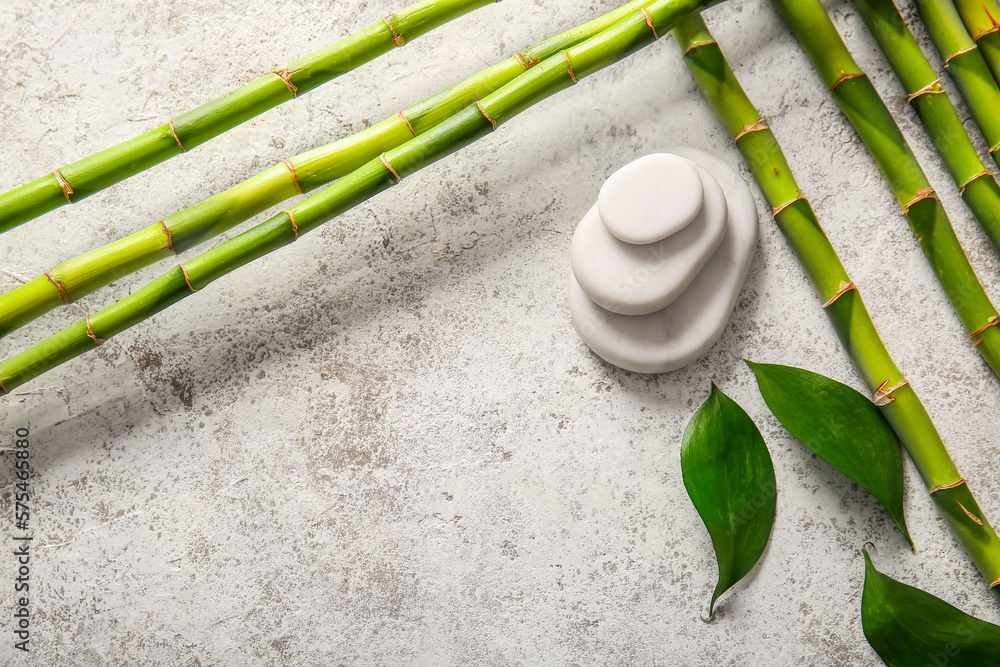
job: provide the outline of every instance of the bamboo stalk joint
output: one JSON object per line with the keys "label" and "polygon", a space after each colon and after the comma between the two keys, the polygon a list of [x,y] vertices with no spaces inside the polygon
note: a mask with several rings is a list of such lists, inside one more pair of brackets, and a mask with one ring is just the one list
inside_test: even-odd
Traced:
{"label": "bamboo stalk joint", "polygon": [[953,53],[949,56],[944,59],[944,67],[947,68],[949,67],[951,61],[955,58],[964,54],[977,50],[979,46],[975,45],[957,51]]}
{"label": "bamboo stalk joint", "polygon": [[68,203],[73,203],[70,196],[74,193],[74,190],[60,172],[58,168],[52,172],[56,179],[59,187]]}
{"label": "bamboo stalk joint", "polygon": [[644,7],[640,9],[640,13],[644,16],[646,24],[650,29],[654,37],[654,41],[660,39],[654,27],[652,18],[647,9]]}
{"label": "bamboo stalk joint", "polygon": [[163,249],[172,251],[175,255],[179,253],[178,252],[172,241],[172,233],[167,225],[164,220],[160,220],[159,223],[163,231],[167,238],[167,243]]}
{"label": "bamboo stalk joint", "polygon": [[[853,281],[841,281],[838,291],[822,306],[825,309],[832,305],[842,296],[846,293],[853,290],[858,290],[857,286]],[[887,379],[879,389],[881,389],[888,381]]]}
{"label": "bamboo stalk joint", "polygon": [[876,406],[882,407],[896,401],[896,398],[891,396],[892,393],[901,388],[909,384],[905,378],[900,380],[897,384],[892,387],[887,388],[890,379],[885,379],[873,393],[873,401]]}
{"label": "bamboo stalk joint", "polygon": [[289,72],[287,68],[284,68],[279,70],[274,70],[272,73],[281,79],[293,96],[293,98],[297,97],[298,88],[291,80]]}
{"label": "bamboo stalk joint", "polygon": [[742,130],[734,137],[734,141],[738,142],[742,137],[750,133],[770,129],[767,123],[763,118],[759,118],[751,125],[745,125]]}
{"label": "bamboo stalk joint", "polygon": [[788,207],[795,203],[799,201],[807,201],[806,197],[800,193],[798,193],[797,196],[787,202],[776,207],[772,207],[772,216],[775,217]]}
{"label": "bamboo stalk joint", "polygon": [[294,186],[296,190],[299,194],[303,194],[303,190],[300,183],[297,173],[293,164],[290,160],[286,159],[282,161],[283,163],[289,171],[293,181]]}
{"label": "bamboo stalk joint", "polygon": [[494,131],[497,129],[498,125],[497,121],[495,120],[488,114],[481,101],[477,101],[476,104],[477,107],[486,120],[490,122]]}
{"label": "bamboo stalk joint", "polygon": [[99,346],[106,342],[106,339],[98,338],[95,334],[92,327],[89,314],[85,317],[85,321],[87,326],[87,336],[94,342],[96,346]]}
{"label": "bamboo stalk joint", "polygon": [[575,75],[572,63],[570,57],[569,53],[565,50],[561,51],[564,56],[567,64],[567,73],[571,80],[573,84],[577,84],[578,80]]}
{"label": "bamboo stalk joint", "polygon": [[169,130],[171,135],[175,141],[179,149],[182,153],[186,152],[186,148],[183,145],[176,131],[174,120],[171,118],[168,123]]}
{"label": "bamboo stalk joint", "polygon": [[187,286],[192,293],[199,291],[191,283],[189,274],[187,269],[182,263],[180,266]]}
{"label": "bamboo stalk joint", "polygon": [[298,240],[299,236],[297,224],[295,220],[293,210],[284,210],[280,211],[288,216],[294,236],[294,240]]}
{"label": "bamboo stalk joint", "polygon": [[912,93],[907,96],[907,100],[910,104],[917,98],[926,94],[944,94],[945,92],[941,85],[940,79],[935,79],[935,80],[922,88]]}
{"label": "bamboo stalk joint", "polygon": [[392,36],[392,42],[395,47],[402,47],[406,42],[405,36],[398,33],[397,32],[391,22],[391,21],[395,16],[395,14],[390,14],[382,19],[384,23],[388,26]]}
{"label": "bamboo stalk joint", "polygon": [[382,163],[386,168],[396,179],[398,184],[402,179],[401,178],[388,161],[384,152],[380,155],[380,159]]}
{"label": "bamboo stalk joint", "polygon": [[840,75],[829,88],[831,92],[837,88],[843,82],[850,79],[866,77],[865,72],[847,72],[842,69],[840,71]]}
{"label": "bamboo stalk joint", "polygon": [[63,282],[56,279],[51,269],[44,272],[44,276],[55,286],[63,302],[68,305],[72,303],[73,299],[70,293]]}

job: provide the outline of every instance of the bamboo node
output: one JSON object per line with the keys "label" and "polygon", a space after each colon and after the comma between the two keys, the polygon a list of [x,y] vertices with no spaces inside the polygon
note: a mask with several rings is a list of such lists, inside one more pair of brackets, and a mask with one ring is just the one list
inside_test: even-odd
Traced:
{"label": "bamboo node", "polygon": [[762,118],[758,118],[753,124],[744,126],[742,130],[734,137],[734,141],[738,142],[741,138],[750,133],[769,129],[767,122]]}
{"label": "bamboo node", "polygon": [[854,282],[841,281],[839,288],[835,295],[822,306],[825,309],[832,305],[842,296],[849,291],[858,289]]}
{"label": "bamboo node", "polygon": [[166,246],[162,249],[172,251],[175,255],[179,253],[178,252],[173,244],[172,239],[172,233],[167,225],[164,220],[160,220],[159,223],[163,232],[167,236],[167,241]]}
{"label": "bamboo node", "polygon": [[567,72],[573,84],[577,84],[578,80],[576,77],[570,57],[567,51],[563,50],[562,52],[564,56],[567,63]]}
{"label": "bamboo node", "polygon": [[402,47],[406,42],[406,37],[396,32],[396,31],[390,20],[395,17],[395,14],[390,14],[382,19],[384,23],[388,26],[392,36],[392,42],[395,47]]}
{"label": "bamboo node", "polygon": [[935,493],[939,491],[953,489],[966,484],[966,480],[962,477],[960,480],[954,483],[948,485],[938,486],[933,487],[929,492],[929,495],[933,495]]}
{"label": "bamboo node", "polygon": [[294,218],[294,213],[290,210],[282,210],[281,212],[286,214],[289,218],[294,236],[294,240],[298,240],[299,235],[298,231],[298,227]]}
{"label": "bamboo node", "polygon": [[998,143],[989,149],[990,154],[997,153],[1000,149],[1000,142],[998,142]]}
{"label": "bamboo node", "polygon": [[[970,337],[975,337],[981,334],[988,329],[1000,323],[1000,316],[991,316],[988,320],[986,324],[970,334]],[[981,341],[977,341],[977,345],[978,343]]]}
{"label": "bamboo node", "polygon": [[682,54],[682,56],[686,55],[689,52],[697,48],[714,44],[718,44],[716,40],[705,40],[697,42],[691,44],[686,47]]}
{"label": "bamboo node", "polygon": [[919,202],[926,199],[938,199],[938,198],[933,188],[922,188],[916,192],[914,198],[905,204],[903,208],[904,215],[908,214],[910,208]]}
{"label": "bamboo node", "polygon": [[71,304],[73,300],[70,293],[63,282],[56,279],[51,268],[43,273],[47,279],[56,287],[62,301],[67,305]]}
{"label": "bamboo node", "polygon": [[397,183],[401,182],[401,178],[388,161],[385,153],[384,152],[380,155],[380,159],[382,163],[386,168],[396,179]]}
{"label": "bamboo node", "polygon": [[920,89],[912,93],[907,96],[907,102],[912,103],[917,98],[926,94],[944,94],[945,92],[941,85],[940,79],[935,79],[934,81]]}
{"label": "bamboo node", "polygon": [[851,79],[865,77],[865,73],[861,72],[847,72],[842,69],[841,68],[840,73],[841,73],[837,80],[830,86],[831,93],[838,86],[845,81]]}
{"label": "bamboo node", "polygon": [[974,41],[978,43],[980,39],[990,34],[1000,31],[1000,26],[994,25],[992,28],[986,29],[981,28],[977,30],[976,34],[972,36]]}
{"label": "bamboo node", "polygon": [[487,112],[484,107],[481,101],[477,101],[476,104],[478,108],[482,114],[491,124],[494,131],[497,129],[498,125],[497,121],[492,118]]}
{"label": "bamboo node", "polygon": [[58,169],[57,169],[52,172],[55,177],[60,188],[68,204],[69,203],[73,203],[70,197],[70,195],[74,194],[74,190],[66,180]]}
{"label": "bamboo node", "polygon": [[290,160],[286,159],[281,162],[286,166],[293,180],[294,186],[299,194],[303,194],[303,190],[302,188],[294,166]]}
{"label": "bamboo node", "polygon": [[190,291],[193,293],[199,291],[192,285],[187,268],[183,264],[179,265],[181,269],[186,283]]}
{"label": "bamboo node", "polygon": [[897,400],[891,394],[904,386],[908,385],[908,381],[904,378],[899,381],[894,387],[885,388],[890,379],[885,379],[873,393],[873,401],[876,406],[882,407],[891,403]]}
{"label": "bamboo node", "polygon": [[990,172],[985,169],[977,174],[973,176],[959,186],[960,193],[964,195],[965,190],[968,185],[974,181],[986,176],[990,176]]}
{"label": "bamboo node", "polygon": [[653,24],[653,20],[650,14],[647,9],[644,7],[639,10],[644,17],[646,24],[650,29],[654,37],[654,41],[660,39],[657,33]]}
{"label": "bamboo node", "polygon": [[969,519],[980,526],[983,526],[983,521],[977,516],[969,511],[960,501],[956,500],[956,502]]}
{"label": "bamboo node", "polygon": [[87,335],[95,344],[95,346],[99,346],[106,342],[106,339],[98,338],[95,334],[93,330],[89,314],[85,319],[87,327]]}
{"label": "bamboo node", "polygon": [[9,391],[1,379],[0,381],[0,392],[1,390],[3,394],[9,394]]}
{"label": "bamboo node", "polygon": [[402,110],[398,112],[397,117],[400,118],[407,127],[413,136],[416,137],[417,133],[410,122],[404,114]]}
{"label": "bamboo node", "polygon": [[1000,578],[998,578],[998,579],[991,583],[989,587],[991,589],[992,589],[997,586],[1000,585]]}
{"label": "bamboo node", "polygon": [[291,81],[289,72],[287,68],[284,68],[279,70],[274,70],[272,73],[278,77],[285,84],[287,88],[292,94],[295,99],[297,96],[298,87]]}
{"label": "bamboo node", "polygon": [[973,51],[979,48],[974,44],[973,46],[957,51],[944,59],[944,64],[943,62],[945,68],[949,67],[950,61],[955,58],[962,55]]}
{"label": "bamboo node", "polygon": [[169,131],[176,143],[182,153],[186,152],[186,150],[178,136],[173,119],[170,119],[168,123]]}
{"label": "bamboo node", "polygon": [[772,207],[772,216],[775,217],[779,214],[785,209],[795,203],[799,201],[807,201],[805,196],[799,193],[796,197],[789,201],[776,207]]}
{"label": "bamboo node", "polygon": [[517,60],[524,70],[529,70],[540,62],[539,60],[524,52],[517,52],[514,57]]}

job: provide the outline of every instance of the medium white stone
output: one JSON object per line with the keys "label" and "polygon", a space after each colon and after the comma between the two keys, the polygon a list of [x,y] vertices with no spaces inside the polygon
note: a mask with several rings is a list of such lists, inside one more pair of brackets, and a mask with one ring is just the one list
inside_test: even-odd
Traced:
{"label": "medium white stone", "polygon": [[676,148],[671,151],[695,161],[709,171],[719,182],[726,194],[729,207],[728,230],[718,250],[679,298],[666,308],[650,314],[634,316],[622,315],[605,310],[590,300],[573,277],[570,286],[570,312],[577,330],[593,351],[610,363],[631,371],[646,373],[659,373],[683,367],[706,353],[721,336],[746,277],[758,239],[758,215],[752,196],[745,182],[724,162],[705,152],[687,148]]}
{"label": "medium white stone", "polygon": [[675,234],[690,224],[703,206],[702,181],[691,162],[676,155],[655,153],[640,158],[626,165],[610,176],[600,190],[598,201],[600,216],[610,233],[627,244],[650,244]]}
{"label": "medium white stone", "polygon": [[[728,211],[725,194],[715,178],[702,168],[688,162],[700,177],[704,194],[704,203],[694,220],[680,231],[653,243],[642,245],[623,242],[611,234],[602,220],[598,205],[594,206],[582,220],[574,233],[571,248],[571,263],[576,279],[589,298],[605,309],[624,315],[643,315],[662,309],[678,298],[708,261],[721,244],[726,232]],[[672,202],[659,202],[659,207],[670,208]]]}

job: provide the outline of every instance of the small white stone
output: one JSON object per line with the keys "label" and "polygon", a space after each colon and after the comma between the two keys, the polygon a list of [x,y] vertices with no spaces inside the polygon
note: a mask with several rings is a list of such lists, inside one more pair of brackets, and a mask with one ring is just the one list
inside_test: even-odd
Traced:
{"label": "small white stone", "polygon": [[722,334],[746,277],[758,239],[758,215],[753,198],[745,182],[724,162],[705,152],[687,148],[676,148],[671,151],[693,160],[708,170],[719,182],[726,194],[729,208],[728,230],[719,248],[686,290],[670,306],[653,313],[636,316],[622,315],[605,310],[590,300],[574,278],[570,282],[570,311],[574,323],[581,336],[594,352],[610,363],[630,371],[646,373],[658,373],[680,368],[694,361],[710,349]]}
{"label": "small white stone", "polygon": [[[715,178],[705,170],[690,163],[697,170],[704,190],[704,204],[694,220],[680,231],[656,242],[645,245],[626,243],[613,236],[603,223],[596,204],[585,216],[574,233],[571,248],[571,261],[574,274],[581,287],[590,298],[606,310],[626,315],[643,315],[662,309],[679,297],[719,247],[726,233],[728,212],[725,194]],[[671,207],[671,202],[660,202],[661,207]]]}
{"label": "small white stone", "polygon": [[626,165],[610,176],[600,190],[598,201],[600,216],[610,233],[626,243],[647,244],[656,242],[680,231],[693,221],[703,205],[703,192],[701,179],[691,162],[676,155],[657,153],[642,157]]}

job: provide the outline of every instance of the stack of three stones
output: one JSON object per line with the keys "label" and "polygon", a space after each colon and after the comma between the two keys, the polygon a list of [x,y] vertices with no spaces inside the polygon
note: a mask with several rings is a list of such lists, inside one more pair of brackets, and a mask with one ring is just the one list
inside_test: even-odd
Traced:
{"label": "stack of three stones", "polygon": [[606,361],[629,371],[659,373],[683,367],[706,353],[721,336],[747,274],[758,239],[758,217],[754,200],[745,182],[730,167],[716,157],[696,149],[678,148],[642,157],[619,170],[606,181],[595,204],[578,225],[571,244],[570,312],[575,326],[589,347]]}

